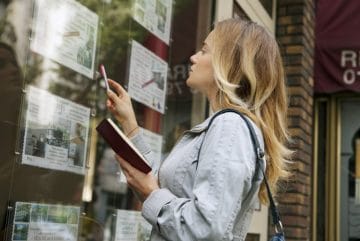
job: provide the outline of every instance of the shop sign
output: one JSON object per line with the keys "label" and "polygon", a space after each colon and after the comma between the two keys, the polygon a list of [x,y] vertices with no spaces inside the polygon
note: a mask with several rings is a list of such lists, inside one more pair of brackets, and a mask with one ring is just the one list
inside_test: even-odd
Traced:
{"label": "shop sign", "polygon": [[356,0],[335,0],[330,4],[325,0],[318,0],[316,8],[316,30],[315,53],[315,92],[320,93],[334,93],[342,91],[347,91],[360,92],[360,30],[360,15],[356,13],[360,12],[360,3]]}

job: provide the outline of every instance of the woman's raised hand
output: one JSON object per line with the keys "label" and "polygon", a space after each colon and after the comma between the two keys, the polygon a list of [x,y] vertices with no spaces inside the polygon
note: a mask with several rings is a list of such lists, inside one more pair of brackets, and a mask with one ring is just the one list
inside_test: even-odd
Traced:
{"label": "woman's raised hand", "polygon": [[108,98],[106,103],[107,107],[114,116],[120,123],[125,133],[129,133],[138,127],[134,111],[132,105],[130,97],[123,87],[115,81],[108,79],[110,86],[116,91],[114,92],[111,90],[107,92]]}

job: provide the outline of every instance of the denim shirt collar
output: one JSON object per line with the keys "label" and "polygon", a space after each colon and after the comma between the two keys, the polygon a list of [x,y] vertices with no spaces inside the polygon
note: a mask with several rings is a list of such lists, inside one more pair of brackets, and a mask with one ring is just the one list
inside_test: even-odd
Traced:
{"label": "denim shirt collar", "polygon": [[215,112],[211,114],[206,120],[199,124],[193,127],[192,129],[185,131],[185,133],[196,134],[202,133],[203,132],[207,130],[208,129],[208,125],[213,115],[217,113]]}

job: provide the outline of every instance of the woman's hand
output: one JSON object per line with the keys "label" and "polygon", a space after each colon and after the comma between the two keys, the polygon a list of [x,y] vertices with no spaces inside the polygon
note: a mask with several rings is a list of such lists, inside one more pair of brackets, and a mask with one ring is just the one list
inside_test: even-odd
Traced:
{"label": "woman's hand", "polygon": [[152,172],[146,174],[138,170],[131,165],[122,158],[120,156],[116,155],[116,157],[127,180],[128,185],[135,191],[139,194],[139,198],[140,198],[142,202],[150,195],[152,191],[159,189],[158,181],[152,173]]}
{"label": "woman's hand", "polygon": [[106,103],[107,107],[114,116],[120,123],[125,133],[132,132],[138,126],[135,115],[132,105],[131,100],[127,92],[123,89],[121,85],[114,81],[110,79],[108,79],[110,85],[116,92],[110,91],[107,92],[108,98]]}

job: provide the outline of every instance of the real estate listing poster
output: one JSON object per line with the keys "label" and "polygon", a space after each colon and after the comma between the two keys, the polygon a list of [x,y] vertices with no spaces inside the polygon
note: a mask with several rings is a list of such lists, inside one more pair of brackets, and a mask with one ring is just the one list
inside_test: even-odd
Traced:
{"label": "real estate listing poster", "polygon": [[[148,144],[153,154],[154,161],[156,162],[155,165],[152,165],[153,170],[158,170],[162,157],[162,143],[163,139],[161,135],[155,133],[143,128],[141,128],[141,130],[143,134],[144,141]],[[108,159],[107,161],[104,157],[102,162],[109,162],[108,166],[111,163],[115,163],[116,166],[118,166],[114,157],[113,153],[114,153],[112,149],[109,149],[109,150],[111,154],[106,154],[108,155]],[[123,172],[119,168],[120,174],[119,180],[115,180],[113,181],[114,183],[119,181],[119,182],[127,184],[126,178]],[[120,184],[116,184],[116,190],[118,191],[120,190],[119,185]],[[117,168],[112,166],[112,170],[117,170]],[[101,163],[100,166],[101,168]]]}
{"label": "real estate listing poster", "polygon": [[31,50],[51,59],[88,77],[93,78],[98,26],[98,17],[95,13],[73,0],[36,0],[35,2],[33,26],[31,40]]}
{"label": "real estate listing poster", "polygon": [[130,62],[129,73],[128,93],[135,100],[159,112],[164,113],[165,107],[165,103],[167,79],[168,64],[163,60],[134,40],[132,42]]}
{"label": "real estate listing poster", "polygon": [[158,165],[160,163],[162,154],[161,155],[162,145],[162,136],[160,135],[143,128],[142,128],[144,140],[149,146],[152,152],[153,152],[154,158]]}
{"label": "real estate listing poster", "polygon": [[133,6],[133,18],[140,24],[148,30],[167,44],[169,43],[171,24],[172,4],[173,4],[172,0],[135,0]]}
{"label": "real estate listing poster", "polygon": [[17,202],[15,205],[15,210],[11,240],[40,241],[73,241],[77,240],[80,212],[80,207],[74,206],[55,205],[35,203],[21,202]]}
{"label": "real estate listing poster", "polygon": [[25,164],[52,169],[68,171],[84,175],[85,171],[86,155],[88,142],[88,138],[90,115],[90,109],[88,108],[52,94],[46,91],[30,86],[28,90],[27,99],[27,106],[23,150],[22,163]]}
{"label": "real estate listing poster", "polygon": [[150,235],[152,227],[141,215],[140,211],[117,210],[117,215],[115,235],[115,241],[150,241]]}

